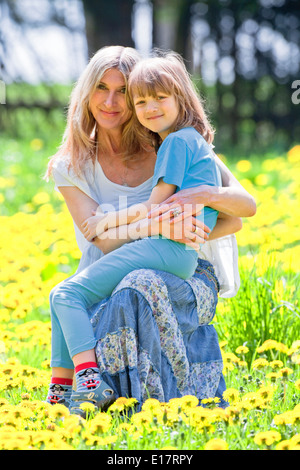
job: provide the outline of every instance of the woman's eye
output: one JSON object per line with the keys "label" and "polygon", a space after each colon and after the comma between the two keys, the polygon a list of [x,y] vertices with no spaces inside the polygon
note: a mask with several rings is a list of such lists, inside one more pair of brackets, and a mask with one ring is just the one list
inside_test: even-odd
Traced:
{"label": "woman's eye", "polygon": [[100,83],[100,84],[97,85],[97,89],[104,90],[106,89],[105,85],[104,85]]}
{"label": "woman's eye", "polygon": [[125,94],[126,92],[126,87],[125,87],[121,89],[120,88],[120,93]]}

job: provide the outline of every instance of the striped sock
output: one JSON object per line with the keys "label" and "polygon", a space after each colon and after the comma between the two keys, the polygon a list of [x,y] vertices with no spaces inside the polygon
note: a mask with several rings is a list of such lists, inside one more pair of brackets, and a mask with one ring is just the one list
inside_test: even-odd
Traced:
{"label": "striped sock", "polygon": [[76,392],[85,392],[97,388],[101,381],[99,369],[97,363],[93,362],[88,362],[79,365],[75,367],[76,387]]}
{"label": "striped sock", "polygon": [[68,399],[71,397],[72,387],[73,380],[71,379],[52,377],[49,387],[48,393],[46,401],[47,402],[51,404],[56,404],[60,399],[65,398],[63,399]]}

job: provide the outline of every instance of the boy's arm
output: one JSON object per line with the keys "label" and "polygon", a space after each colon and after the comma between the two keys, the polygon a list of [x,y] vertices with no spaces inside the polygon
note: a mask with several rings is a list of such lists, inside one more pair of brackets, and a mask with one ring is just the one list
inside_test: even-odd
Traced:
{"label": "boy's arm", "polygon": [[176,186],[171,184],[165,183],[161,178],[153,189],[149,198],[148,201],[142,203],[136,204],[118,212],[117,213],[117,226],[131,223],[145,218],[148,214],[151,209],[152,208],[157,206],[170,196],[175,193]]}
{"label": "boy's arm", "polygon": [[[97,208],[97,215],[91,217],[85,220],[82,225],[82,230],[86,239],[92,241],[95,237],[100,235],[109,229],[133,223],[138,221],[147,217],[149,211],[158,205],[173,194],[176,189],[176,185],[167,184],[161,178],[152,191],[150,197],[147,202],[139,203],[116,212],[100,213]],[[99,205],[100,210],[101,212],[101,207]]]}

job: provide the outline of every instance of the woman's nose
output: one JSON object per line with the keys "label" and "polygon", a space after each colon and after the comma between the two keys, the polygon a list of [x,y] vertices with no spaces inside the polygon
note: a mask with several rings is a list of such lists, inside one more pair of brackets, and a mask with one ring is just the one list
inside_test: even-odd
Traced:
{"label": "woman's nose", "polygon": [[113,106],[115,99],[115,94],[113,92],[109,92],[106,97],[105,102],[106,107],[109,107]]}

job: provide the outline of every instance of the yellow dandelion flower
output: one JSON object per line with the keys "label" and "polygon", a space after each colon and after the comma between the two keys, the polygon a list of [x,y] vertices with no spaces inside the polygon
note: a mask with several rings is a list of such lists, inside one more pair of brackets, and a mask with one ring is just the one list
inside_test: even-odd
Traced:
{"label": "yellow dandelion flower", "polygon": [[[257,351],[259,354],[272,349],[278,350],[280,347],[281,343],[279,343],[276,341],[271,339],[267,339],[259,348],[258,346]],[[282,346],[284,346],[283,344]]]}
{"label": "yellow dandelion flower", "polygon": [[203,399],[201,400],[201,404],[206,405],[212,405],[220,403],[220,398],[218,397],[211,397],[209,398]]}
{"label": "yellow dandelion flower", "polygon": [[111,405],[110,406],[108,411],[111,412],[121,412],[127,409],[133,408],[138,402],[135,398],[132,398],[120,397]]}
{"label": "yellow dandelion flower", "polygon": [[238,406],[230,405],[225,410],[227,416],[229,420],[230,421],[235,423],[236,422],[239,420],[239,417],[241,413],[241,409]]}
{"label": "yellow dandelion flower", "polygon": [[300,162],[300,145],[297,145],[292,148],[292,150],[291,148],[287,154],[288,160],[291,163],[296,163]]}
{"label": "yellow dandelion flower", "polygon": [[99,444],[99,440],[102,438],[99,436],[94,435],[86,430],[82,432],[81,436],[84,441],[85,441],[86,445],[91,446],[95,446]]}
{"label": "yellow dandelion flower", "polygon": [[294,413],[291,411],[287,411],[278,415],[274,416],[273,420],[275,425],[290,425],[294,423],[295,417]]}
{"label": "yellow dandelion flower", "polygon": [[180,401],[181,405],[183,410],[184,410],[187,408],[193,408],[197,406],[198,406],[199,402],[198,398],[196,396],[190,395],[186,395],[182,397],[181,396]]}
{"label": "yellow dandelion flower", "polygon": [[88,402],[83,402],[85,403],[81,403],[79,407],[82,411],[89,413],[92,413],[96,411],[97,407],[92,403]]}
{"label": "yellow dandelion flower", "polygon": [[269,400],[269,402],[272,398],[275,390],[273,386],[262,386],[258,389],[257,393],[265,400]]}
{"label": "yellow dandelion flower", "polygon": [[35,194],[32,200],[33,203],[37,205],[42,205],[47,203],[50,201],[50,197],[48,193],[46,192],[40,192]]}
{"label": "yellow dandelion flower", "polygon": [[99,433],[104,433],[108,431],[111,425],[112,420],[111,415],[104,413],[98,413],[89,423],[89,429],[92,434]]}
{"label": "yellow dandelion flower", "polygon": [[300,444],[300,434],[295,434],[297,435],[292,436],[290,440],[291,440],[294,446],[296,445],[299,446]]}
{"label": "yellow dandelion flower", "polygon": [[9,403],[7,399],[3,398],[0,397],[0,408],[3,406],[7,406]]}
{"label": "yellow dandelion flower", "polygon": [[238,404],[244,409],[249,410],[257,408],[263,408],[265,407],[265,403],[263,399],[258,393],[254,392],[249,392],[242,397],[242,401]]}
{"label": "yellow dandelion flower", "polygon": [[35,138],[31,140],[30,145],[31,149],[35,151],[41,150],[43,147],[44,143],[42,139],[38,138]]}
{"label": "yellow dandelion flower", "polygon": [[249,352],[249,348],[245,346],[239,346],[236,350],[235,352],[238,354],[247,354]]}
{"label": "yellow dandelion flower", "polygon": [[223,397],[225,401],[232,402],[236,402],[239,398],[240,394],[238,390],[233,388],[227,388],[223,393]]}
{"label": "yellow dandelion flower", "polygon": [[279,369],[283,367],[283,362],[280,360],[274,360],[269,363],[269,364],[272,368],[273,369]]}
{"label": "yellow dandelion flower", "polygon": [[253,361],[252,365],[252,369],[256,369],[259,370],[264,368],[265,367],[269,366],[269,362],[265,359],[261,358]]}
{"label": "yellow dandelion flower", "polygon": [[265,173],[261,173],[263,174],[259,174],[256,176],[254,181],[256,185],[261,186],[267,186],[265,185],[269,184],[269,175]]}
{"label": "yellow dandelion flower", "polygon": [[196,427],[201,426],[206,424],[210,424],[211,414],[211,410],[207,408],[199,407],[195,407],[197,408],[191,408],[190,410],[186,411],[188,421],[192,427]]}
{"label": "yellow dandelion flower", "polygon": [[102,438],[102,439],[99,443],[99,445],[105,446],[113,444],[118,440],[118,436],[116,435],[110,435],[112,436],[107,436]]}
{"label": "yellow dandelion flower", "polygon": [[291,359],[292,363],[300,365],[300,354],[293,354]]}
{"label": "yellow dandelion flower", "polygon": [[248,172],[252,167],[252,163],[248,160],[241,160],[237,162],[236,167],[238,171],[244,173],[244,172]]}
{"label": "yellow dandelion flower", "polygon": [[149,399],[148,399],[143,403],[142,408],[143,411],[153,411],[161,408],[161,404],[157,399],[151,398]]}
{"label": "yellow dandelion flower", "polygon": [[293,446],[293,443],[289,440],[283,440],[276,445],[275,449],[278,450],[292,450]]}
{"label": "yellow dandelion flower", "polygon": [[141,411],[141,412],[134,414],[131,418],[131,423],[138,427],[141,426],[147,426],[152,422],[153,418],[152,414],[150,412],[146,411]]}
{"label": "yellow dandelion flower", "polygon": [[266,373],[266,378],[270,379],[272,383],[273,383],[277,382],[275,381],[281,378],[281,374],[279,372],[275,373],[277,372],[272,372],[267,374]]}
{"label": "yellow dandelion flower", "polygon": [[293,369],[286,367],[281,369],[280,368],[279,372],[282,378],[286,378],[290,375],[294,373]]}
{"label": "yellow dandelion flower", "polygon": [[67,407],[61,404],[56,404],[52,406],[50,410],[50,417],[55,420],[56,419],[64,418],[69,416],[70,414],[70,413]]}
{"label": "yellow dandelion flower", "polygon": [[257,434],[254,438],[254,442],[258,445],[265,445],[269,447],[270,446],[276,442],[280,441],[281,437],[281,434],[277,431],[265,431]]}
{"label": "yellow dandelion flower", "polygon": [[294,384],[295,388],[298,390],[300,390],[300,379],[298,380],[296,380]]}
{"label": "yellow dandelion flower", "polygon": [[229,447],[226,441],[222,439],[220,439],[214,438],[216,439],[212,439],[205,444],[204,449],[205,450],[229,450]]}

